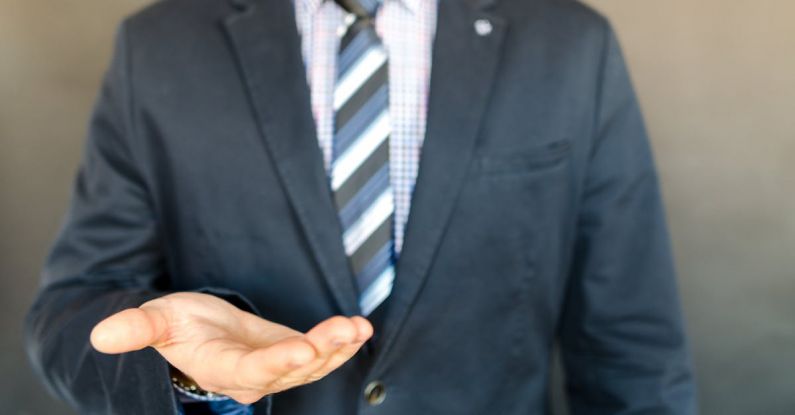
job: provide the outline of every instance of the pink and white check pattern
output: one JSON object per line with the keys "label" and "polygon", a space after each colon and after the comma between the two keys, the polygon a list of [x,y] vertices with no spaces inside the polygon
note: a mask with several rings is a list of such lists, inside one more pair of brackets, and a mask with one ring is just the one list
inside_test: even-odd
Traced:
{"label": "pink and white check pattern", "polygon": [[[409,215],[412,193],[418,172],[421,147],[425,133],[427,116],[427,103],[430,79],[432,46],[436,23],[437,0],[385,0],[378,11],[375,22],[376,30],[387,51],[389,64],[390,158],[390,179],[394,194],[395,207],[394,218],[394,240],[396,253],[401,251],[406,223]],[[334,125],[333,96],[337,70],[336,63],[341,31],[345,26],[346,12],[332,0],[294,0],[298,28],[302,38],[302,51],[307,70],[307,79],[311,89],[312,108],[317,128],[319,144],[322,149],[327,172],[331,167]]]}

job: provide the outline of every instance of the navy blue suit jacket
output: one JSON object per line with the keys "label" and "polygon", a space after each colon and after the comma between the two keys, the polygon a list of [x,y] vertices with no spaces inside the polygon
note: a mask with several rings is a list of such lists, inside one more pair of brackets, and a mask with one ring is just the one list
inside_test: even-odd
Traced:
{"label": "navy blue suit jacket", "polygon": [[[562,0],[440,0],[434,49],[427,132],[403,252],[398,262],[396,281],[374,353],[363,352],[322,381],[274,395],[269,410],[264,400],[257,409],[274,415],[539,414],[547,411],[550,355],[557,338],[562,351],[570,409],[575,414],[694,414],[695,397],[658,182],[641,116],[615,36],[606,20],[577,2]],[[119,356],[99,355],[87,343],[92,325],[112,313],[172,291],[199,290],[217,294],[272,320],[303,331],[333,314],[358,314],[355,290],[316,137],[292,5],[289,0],[171,0],[157,3],[126,19],[120,27],[113,58],[96,105],[69,214],[47,261],[42,288],[26,322],[30,357],[50,388],[83,413],[162,414],[176,411],[165,361],[151,349]],[[370,407],[362,396],[363,386],[376,378],[385,384],[385,401]],[[482,37],[473,28],[476,19],[489,19],[494,31]]]}

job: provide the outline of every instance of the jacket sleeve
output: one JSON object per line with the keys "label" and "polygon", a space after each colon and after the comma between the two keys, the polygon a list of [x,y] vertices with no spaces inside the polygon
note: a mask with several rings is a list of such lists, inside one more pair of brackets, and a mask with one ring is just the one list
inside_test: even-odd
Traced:
{"label": "jacket sleeve", "polygon": [[695,392],[675,281],[675,274],[657,177],[641,114],[618,43],[609,25],[604,21],[604,45],[598,86],[594,141],[590,153],[578,218],[578,224],[573,265],[559,332],[570,411],[574,414],[692,414],[696,412]]}
{"label": "jacket sleeve", "polygon": [[[130,118],[131,95],[126,26],[122,22],[117,32],[113,56],[105,77],[91,118],[83,159],[76,178],[70,208],[45,264],[40,290],[28,314],[25,325],[27,350],[34,367],[49,389],[82,414],[177,414],[177,402],[170,382],[167,362],[152,348],[120,355],[106,355],[95,351],[89,343],[89,335],[94,325],[106,317],[125,308],[136,307],[149,300],[168,293],[169,282],[158,221],[150,201],[148,189],[136,165],[132,143],[135,136]],[[240,307],[255,311],[247,301],[235,293],[221,288],[208,287],[196,290],[219,296]]]}

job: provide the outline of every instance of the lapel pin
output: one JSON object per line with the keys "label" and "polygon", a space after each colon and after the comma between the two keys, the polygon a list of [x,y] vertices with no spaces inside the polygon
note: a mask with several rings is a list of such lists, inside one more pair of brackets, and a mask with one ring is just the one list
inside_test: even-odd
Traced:
{"label": "lapel pin", "polygon": [[490,21],[486,19],[479,19],[474,22],[474,28],[476,32],[479,36],[485,36],[489,35],[492,31],[493,27]]}

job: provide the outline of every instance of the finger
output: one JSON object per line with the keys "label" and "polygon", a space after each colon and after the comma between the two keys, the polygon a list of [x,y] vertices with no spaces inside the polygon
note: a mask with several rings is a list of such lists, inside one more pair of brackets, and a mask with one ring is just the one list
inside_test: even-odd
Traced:
{"label": "finger", "polygon": [[320,378],[315,378],[315,374],[321,371],[322,368],[326,366],[329,359],[337,352],[335,352],[330,355],[324,357],[322,356],[317,356],[314,360],[307,364],[291,371],[283,375],[281,381],[286,384],[304,384],[318,379]]}
{"label": "finger", "polygon": [[308,383],[316,381],[326,376],[333,371],[340,367],[353,357],[354,357],[361,348],[367,339],[363,339],[342,347],[326,359],[325,360],[322,365],[316,366],[313,371],[305,371],[303,375],[304,379],[302,383]]}
{"label": "finger", "polygon": [[168,326],[167,321],[160,310],[154,307],[147,308],[133,308],[124,310],[113,315],[100,322],[93,328],[90,338],[91,343],[95,349],[103,353],[114,354],[128,352],[142,349],[148,346],[162,342],[166,336]]}
{"label": "finger", "polygon": [[358,336],[358,330],[356,325],[351,319],[340,316],[334,316],[320,323],[307,332],[303,337],[313,345],[322,359],[326,359],[342,347],[355,342]]}
{"label": "finger", "polygon": [[[354,339],[349,343],[343,345],[336,350],[327,357],[322,365],[318,365],[312,372],[307,372],[306,375],[311,378],[315,377],[313,374],[321,373],[320,377],[324,376],[341,365],[355,355],[365,342],[373,336],[373,328],[369,321],[359,316],[355,316],[350,319],[357,329],[357,333]],[[298,370],[305,370],[303,368]]]}
{"label": "finger", "polygon": [[374,333],[374,329],[371,323],[366,319],[360,316],[355,316],[350,319],[355,325],[357,328],[358,337],[357,335],[357,341],[362,342],[366,341],[372,337]]}
{"label": "finger", "polygon": [[[318,349],[323,349],[318,359],[305,366],[290,372],[284,376],[290,382],[297,381],[301,383],[316,381],[341,365],[356,353],[365,341],[372,336],[372,325],[362,317],[354,317],[348,320],[353,326],[356,332],[351,336],[347,322],[341,322],[342,317],[335,317],[318,325],[307,333]],[[333,341],[325,347],[318,343],[320,337],[331,332],[338,333],[342,325],[343,335],[341,339],[345,342]],[[335,336],[330,337],[334,339],[339,339]]]}
{"label": "finger", "polygon": [[239,389],[263,389],[289,372],[312,362],[317,358],[317,354],[313,346],[301,337],[297,336],[279,341],[269,346],[252,350],[239,358],[235,367]]}

